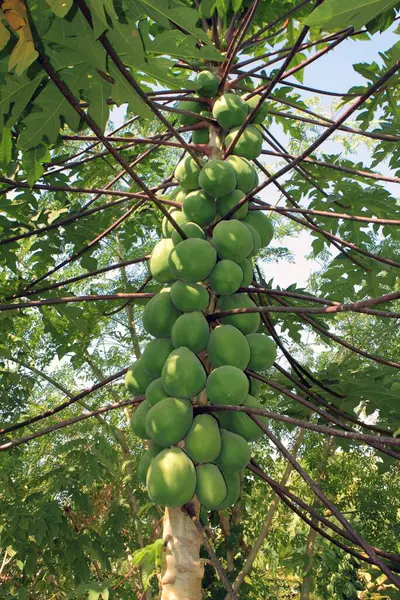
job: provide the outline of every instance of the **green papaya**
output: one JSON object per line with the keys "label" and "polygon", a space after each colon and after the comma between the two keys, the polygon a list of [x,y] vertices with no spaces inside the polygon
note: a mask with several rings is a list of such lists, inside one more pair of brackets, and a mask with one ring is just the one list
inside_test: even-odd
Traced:
{"label": "green papaya", "polygon": [[212,288],[217,295],[228,295],[236,292],[241,285],[243,280],[243,272],[240,266],[231,260],[221,260],[216,264],[209,277],[209,281]]}
{"label": "green papaya", "polygon": [[234,262],[239,262],[248,257],[253,252],[253,238],[248,228],[240,221],[236,219],[232,219],[218,222],[213,230],[212,243],[216,250],[220,258],[231,260]]}
{"label": "green papaya", "polygon": [[193,419],[193,408],[190,401],[178,398],[169,397],[162,400],[149,409],[147,413],[145,423],[147,438],[150,439],[159,446],[165,447],[174,445],[185,437],[191,426]]}
{"label": "green papaya", "polygon": [[201,311],[205,310],[208,306],[209,302],[209,293],[204,286],[194,283],[190,284],[182,281],[176,281],[171,288],[171,299],[175,307],[182,312]]}
{"label": "green papaya", "polygon": [[216,509],[225,499],[227,495],[227,489],[224,477],[218,467],[214,464],[206,463],[196,467],[197,482],[196,489],[196,495],[200,503],[206,508],[212,510]]}
{"label": "green papaya", "polygon": [[148,493],[151,499],[155,504],[172,508],[177,508],[189,502],[192,498],[195,492],[196,484],[196,471],[193,462],[180,448],[175,447],[173,448],[168,448],[159,453],[152,461],[147,472],[146,482]]}
{"label": "green papaya", "polygon": [[217,259],[217,254],[212,244],[205,240],[195,238],[191,238],[178,243],[172,250],[169,257],[169,264],[171,271],[175,278],[190,283],[194,283],[205,280],[209,275],[214,267]]}
{"label": "green papaya", "polygon": [[250,361],[248,367],[254,371],[262,371],[268,369],[272,366],[276,359],[277,354],[275,342],[271,338],[264,334],[257,333],[253,333],[246,336],[248,342],[250,347]]}
{"label": "green papaya", "polygon": [[224,474],[232,474],[245,468],[249,462],[251,457],[250,449],[247,442],[243,437],[225,429],[221,429],[221,451],[215,462],[217,466],[221,469]]}
{"label": "green papaya", "polygon": [[203,365],[195,354],[187,348],[181,347],[173,351],[169,356],[162,370],[162,375],[163,387],[170,396],[180,398],[193,398],[204,389],[206,381],[206,374]]}
{"label": "green papaya", "polygon": [[[253,313],[233,314],[228,316],[220,317],[220,323],[227,325],[232,325],[237,328],[246,335],[257,331],[260,325],[261,320],[258,311]],[[245,294],[237,293],[229,296],[221,296],[217,302],[217,308],[221,311],[226,311],[238,309],[252,309],[256,308],[255,303]]]}
{"label": "green papaya", "polygon": [[203,463],[210,462],[216,459],[220,452],[221,448],[221,439],[219,427],[217,420],[211,415],[205,414],[200,414],[195,417],[188,433],[185,439],[185,451],[192,460],[196,463]]}
{"label": "green papaya", "polygon": [[246,119],[248,112],[248,107],[242,98],[232,93],[226,93],[215,101],[212,112],[213,116],[221,127],[225,129],[231,129],[234,127],[242,125]]}
{"label": "green papaya", "polygon": [[182,314],[176,321],[172,329],[171,338],[174,348],[185,347],[197,354],[206,349],[210,335],[208,322],[203,313],[198,311]]}
{"label": "green papaya", "polygon": [[235,171],[231,163],[221,160],[210,160],[202,167],[198,180],[199,186],[209,195],[216,198],[227,194],[231,192],[235,189],[237,182]]}
{"label": "green papaya", "polygon": [[[232,154],[246,158],[249,160],[253,160],[259,157],[262,151],[263,139],[259,130],[254,125],[248,125],[241,134],[233,149]],[[229,132],[225,139],[226,148],[228,148],[236,137],[240,130],[240,127],[236,127]]]}
{"label": "green papaya", "polygon": [[166,338],[170,337],[173,324],[180,315],[181,313],[172,302],[170,297],[169,288],[164,288],[146,304],[143,314],[143,327],[149,334],[156,338]]}
{"label": "green papaya", "polygon": [[223,365],[213,370],[208,376],[206,384],[206,391],[208,399],[211,404],[222,405],[238,405],[243,403],[247,398],[249,391],[249,382],[247,377],[241,369],[231,365]]}
{"label": "green papaya", "polygon": [[213,369],[225,365],[231,365],[243,370],[246,369],[250,359],[250,347],[243,333],[233,326],[229,325],[219,325],[211,332],[208,345],[208,358]]}

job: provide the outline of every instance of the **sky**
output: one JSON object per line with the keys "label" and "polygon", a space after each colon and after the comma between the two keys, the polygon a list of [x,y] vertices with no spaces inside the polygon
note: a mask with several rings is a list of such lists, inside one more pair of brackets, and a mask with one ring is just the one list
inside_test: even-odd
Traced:
{"label": "sky", "polygon": [[[360,41],[349,39],[336,46],[333,50],[304,69],[304,75],[303,84],[309,86],[332,91],[345,92],[352,86],[365,84],[364,78],[355,71],[352,65],[359,62],[370,63],[374,61],[381,62],[379,53],[387,50],[400,39],[394,32],[395,27],[393,26],[382,34],[377,33],[368,41]],[[293,238],[286,237],[281,240],[272,242],[271,246],[285,246],[294,254],[294,263],[291,264],[284,260],[264,265],[265,276],[267,280],[274,278],[275,284],[284,288],[295,282],[300,286],[305,285],[311,273],[320,267],[317,261],[306,259],[311,251],[311,244],[313,239],[309,233],[305,231]],[[330,119],[338,116],[333,109],[333,103],[337,99],[327,96],[318,96],[321,100],[321,108]],[[275,187],[271,185],[259,195],[262,199],[272,204],[276,203],[279,197]],[[111,118],[116,128],[122,124],[125,116],[125,106],[112,109]],[[361,144],[357,149],[357,158],[367,163],[370,155],[369,151],[365,145]],[[285,146],[290,141],[277,126],[271,130]],[[325,151],[339,152],[339,145],[327,140],[322,147]],[[315,94],[298,90],[304,99],[315,98]],[[268,157],[264,165],[276,165],[278,160]],[[388,167],[380,166],[381,172],[390,173]],[[397,186],[393,184],[388,186],[394,194]]]}

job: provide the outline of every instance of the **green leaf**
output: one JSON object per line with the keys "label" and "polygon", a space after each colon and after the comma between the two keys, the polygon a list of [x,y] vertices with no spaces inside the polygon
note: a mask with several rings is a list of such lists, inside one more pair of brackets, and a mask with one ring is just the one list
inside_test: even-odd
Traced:
{"label": "green leaf", "polygon": [[[18,140],[18,148],[23,149],[31,148],[40,144],[44,139],[51,143],[55,142],[59,133],[62,119],[75,131],[79,129],[80,118],[78,114],[68,101],[58,89],[53,82],[49,81],[44,89],[35,100],[33,110],[24,121],[25,128]],[[87,65],[81,65],[69,70],[62,71],[62,78],[75,95],[82,87],[89,68]]]}
{"label": "green leaf", "polygon": [[45,76],[44,72],[40,72],[35,78],[30,79],[25,75],[18,78],[13,75],[7,75],[4,82],[0,85],[0,133],[5,125],[10,128],[15,124],[28,104],[32,96]]}
{"label": "green leaf", "polygon": [[216,7],[216,0],[202,0],[200,5],[199,10],[201,16],[208,19],[212,17],[215,11]]}
{"label": "green leaf", "polygon": [[46,0],[54,14],[58,17],[62,17],[66,16],[72,6],[73,2],[73,0]]}
{"label": "green leaf", "polygon": [[0,135],[1,139],[0,140],[0,168],[7,172],[12,156],[12,134],[10,128],[5,127]]}
{"label": "green leaf", "polygon": [[118,69],[112,65],[110,67],[110,73],[115,82],[112,86],[111,91],[111,98],[115,101],[118,106],[127,102],[130,108],[130,109],[135,115],[139,115],[147,119],[152,119],[153,113],[145,103],[138,95],[129,83]]}
{"label": "green leaf", "polygon": [[26,174],[27,180],[31,188],[37,180],[41,177],[45,170],[42,163],[50,160],[50,155],[48,149],[43,143],[38,146],[30,149],[24,152],[22,158],[22,165]]}
{"label": "green leaf", "polygon": [[343,27],[354,26],[357,30],[385,11],[395,6],[399,0],[353,0],[350,2],[347,0],[326,0],[318,7],[305,19],[304,24],[310,26],[315,26],[329,30]]}
{"label": "green leaf", "polygon": [[118,16],[115,11],[114,4],[113,0],[86,0],[86,4],[89,6],[92,16],[94,30],[96,37],[99,37],[105,30],[109,28],[108,17],[112,21],[118,21]]}
{"label": "green leaf", "polygon": [[[2,20],[0,20],[0,50],[2,50],[7,44],[10,38],[10,32],[2,22]],[[0,14],[0,18],[4,18],[4,17],[1,11]]]}
{"label": "green leaf", "polygon": [[243,0],[232,0],[232,8],[234,12],[239,12],[240,8],[241,9],[243,2]]}

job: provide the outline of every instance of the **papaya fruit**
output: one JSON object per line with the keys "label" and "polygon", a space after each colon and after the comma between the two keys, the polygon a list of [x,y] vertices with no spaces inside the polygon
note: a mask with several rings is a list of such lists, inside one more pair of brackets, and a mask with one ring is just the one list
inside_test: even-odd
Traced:
{"label": "papaya fruit", "polygon": [[262,371],[268,369],[272,366],[276,359],[277,354],[275,342],[271,338],[264,334],[260,333],[253,333],[246,336],[248,342],[250,347],[250,359],[248,367],[254,371]]}
{"label": "papaya fruit", "polygon": [[189,502],[192,498],[195,492],[196,484],[196,471],[193,462],[180,448],[175,447],[173,448],[168,448],[159,453],[152,461],[147,472],[146,483],[149,496],[154,503],[171,508],[177,508]]}
{"label": "papaya fruit", "polygon": [[[239,189],[235,189],[230,193],[225,195],[218,198],[217,199],[216,205],[218,213],[223,218],[245,195],[245,193]],[[245,202],[233,213],[232,218],[240,220],[246,216],[248,212],[248,202]]]}
{"label": "papaya fruit", "polygon": [[[181,228],[185,234],[187,238],[193,238],[206,239],[206,235],[202,228],[197,224],[193,222],[187,222],[181,226]],[[171,238],[174,246],[176,245],[184,240],[176,229],[172,234]]]}
{"label": "papaya fruit", "polygon": [[243,276],[242,281],[240,287],[250,287],[254,277],[253,272],[253,268],[250,259],[245,259],[241,261],[237,264],[241,267],[243,274]]}
{"label": "papaya fruit", "polygon": [[231,365],[223,365],[213,370],[208,376],[206,384],[206,391],[209,402],[216,405],[241,405],[246,399],[249,392],[249,382],[247,377],[241,369]]}
{"label": "papaya fruit", "polygon": [[214,464],[206,463],[196,467],[196,471],[197,481],[195,494],[201,504],[206,508],[212,510],[216,509],[225,499],[227,495],[227,489],[224,477],[218,467]]}
{"label": "papaya fruit", "polygon": [[169,256],[169,265],[172,273],[175,278],[190,283],[194,283],[205,280],[208,277],[215,265],[217,257],[214,247],[208,241],[196,238],[191,238],[183,241],[176,245],[172,250]]}
{"label": "papaya fruit", "polygon": [[217,206],[215,200],[209,195],[202,190],[196,190],[187,194],[187,195],[183,203],[183,212],[187,220],[195,223],[202,227],[208,226],[213,220],[217,212]]}
{"label": "papaya fruit", "polygon": [[130,419],[130,426],[133,433],[138,437],[142,439],[148,439],[146,429],[146,420],[147,414],[150,409],[149,403],[146,399],[137,406]]}
{"label": "papaya fruit", "polygon": [[162,384],[162,378],[160,377],[150,383],[146,390],[146,398],[148,401],[150,407],[154,406],[157,403],[161,400],[168,397],[168,395],[165,391]]}
{"label": "papaya fruit", "polygon": [[[169,199],[172,201],[179,202],[183,202],[184,196],[185,198],[186,192],[178,185],[174,187],[172,191],[169,195]],[[172,207],[171,207],[171,210],[179,210]]]}
{"label": "papaya fruit", "polygon": [[[174,226],[168,219],[165,215],[162,221],[162,234],[164,238],[171,238],[173,232],[176,230]],[[184,214],[181,210],[172,207],[170,211],[169,210],[170,214],[176,223],[180,226],[184,225],[187,221],[187,220]],[[187,195],[183,193],[182,202]]]}
{"label": "papaya fruit", "polygon": [[146,416],[145,423],[147,438],[151,440],[158,445],[164,447],[172,446],[184,438],[189,430],[193,420],[193,408],[190,401],[178,398],[169,397],[162,400],[149,409]]}
{"label": "papaya fruit", "polygon": [[201,169],[194,159],[190,156],[186,156],[179,162],[175,170],[174,175],[182,189],[187,192],[193,190],[198,189],[199,185],[199,176]]}
{"label": "papaya fruit", "polygon": [[251,457],[250,449],[246,440],[239,435],[225,429],[221,429],[221,451],[215,462],[224,474],[232,474],[245,468],[249,462]]}
{"label": "papaya fruit", "polygon": [[257,397],[259,394],[261,390],[262,386],[262,382],[260,380],[253,378],[255,377],[250,377],[249,380],[250,386],[249,390],[249,394],[253,396],[253,397]]}
{"label": "papaya fruit", "polygon": [[170,253],[174,245],[171,239],[167,238],[159,241],[153,249],[150,258],[149,265],[150,273],[155,280],[161,283],[166,283],[171,282],[174,278],[171,272],[168,261]]}
{"label": "papaya fruit", "polygon": [[[258,312],[252,313],[234,314],[220,318],[220,322],[225,325],[232,325],[246,335],[257,331],[260,325],[261,320]],[[218,310],[223,311],[233,310],[234,309],[247,308],[251,309],[256,307],[255,303],[245,294],[239,293],[228,296],[222,296],[218,299],[217,304]]]}
{"label": "papaya fruit", "polygon": [[196,129],[192,131],[192,143],[195,144],[209,144],[210,134],[208,126],[200,129]]}
{"label": "papaya fruit", "polygon": [[148,469],[152,461],[163,449],[162,447],[155,444],[151,444],[149,448],[144,452],[139,461],[138,466],[137,472],[139,481],[144,484],[146,483],[146,478]]}
{"label": "papaya fruit", "polygon": [[[229,415],[229,429],[249,442],[256,441],[265,435],[262,430],[251,418],[249,415],[243,412],[231,412]],[[243,404],[243,406],[262,409],[264,408],[257,399],[250,395],[249,394]],[[255,415],[255,416],[266,424],[269,422],[266,417]]]}
{"label": "papaya fruit", "polygon": [[231,365],[243,370],[246,368],[250,359],[250,347],[244,335],[237,328],[230,325],[220,325],[211,332],[207,349],[208,351],[208,358],[213,369],[225,365]]}
{"label": "papaya fruit", "polygon": [[[182,100],[178,105],[178,109],[188,111],[194,112],[199,114],[203,110],[206,105],[200,102]],[[201,120],[200,116],[196,118],[195,116],[179,114],[178,116],[180,124],[185,126],[186,125],[192,125],[196,123]]]}
{"label": "papaya fruit", "polygon": [[212,415],[204,414],[200,414],[195,417],[187,435],[185,439],[185,444],[184,448],[189,457],[196,463],[204,463],[211,462],[216,459],[220,452],[221,446],[221,439],[218,421]]}
{"label": "papaya fruit", "polygon": [[227,489],[227,495],[224,500],[217,508],[219,510],[223,510],[231,506],[235,505],[240,495],[241,485],[241,481],[240,472],[236,472],[231,474],[223,474],[225,482]]}
{"label": "papaya fruit", "polygon": [[209,293],[203,286],[195,283],[191,284],[180,281],[176,281],[172,286],[170,291],[171,299],[175,307],[182,312],[201,311],[205,310],[208,306],[209,302]]}
{"label": "papaya fruit", "polygon": [[167,338],[151,340],[147,345],[140,360],[146,372],[160,378],[162,369],[167,358],[174,348],[171,339]]}
{"label": "papaya fruit", "polygon": [[246,222],[254,227],[258,231],[261,241],[261,247],[265,247],[269,245],[273,237],[273,226],[271,221],[262,211],[256,210],[250,210],[244,220]]}
{"label": "papaya fruit", "polygon": [[171,397],[184,398],[192,398],[198,394],[204,389],[206,381],[206,374],[203,365],[195,354],[187,348],[181,347],[174,350],[169,356],[163,367],[162,376],[163,386],[165,390]]}
{"label": "papaya fruit", "polygon": [[[266,118],[268,113],[267,100],[264,100],[252,118],[250,123],[259,124],[264,122]],[[249,112],[255,108],[258,104],[260,100],[261,96],[257,94],[248,99],[243,98],[248,107]]]}
{"label": "papaya fruit", "polygon": [[255,256],[259,251],[261,247],[261,240],[260,236],[258,232],[250,223],[244,222],[244,224],[249,230],[252,236],[253,242],[253,248],[252,252],[249,257],[251,257]]}
{"label": "papaya fruit", "polygon": [[143,360],[139,359],[130,367],[125,376],[125,384],[129,392],[135,396],[145,394],[146,388],[157,376],[153,374],[148,373],[145,369]]}
{"label": "papaya fruit", "polygon": [[172,343],[174,348],[185,347],[197,354],[206,349],[210,335],[208,322],[203,313],[198,311],[182,314],[176,321],[172,329],[171,336]]}
{"label": "papaya fruit", "polygon": [[212,112],[213,116],[217,121],[220,126],[224,129],[231,129],[244,123],[248,113],[248,106],[241,97],[231,93],[226,93],[217,99],[214,104]]}
{"label": "papaya fruit", "polygon": [[210,160],[202,167],[198,180],[199,186],[207,193],[211,196],[216,198],[231,192],[235,189],[237,183],[235,171],[231,163],[221,160]]}
{"label": "papaya fruit", "polygon": [[[233,149],[232,154],[246,158],[249,160],[253,160],[259,157],[262,151],[263,139],[259,130],[253,125],[248,125],[241,134]],[[240,127],[236,127],[229,132],[225,139],[226,149],[230,146],[233,140],[236,139],[238,132],[239,134]]]}
{"label": "papaya fruit", "polygon": [[219,86],[220,80],[217,75],[208,70],[205,70],[198,73],[196,77],[195,81],[197,92],[199,96],[207,97],[211,97],[215,96],[218,90]]}
{"label": "papaya fruit", "polygon": [[248,257],[253,252],[253,239],[251,234],[247,227],[240,221],[236,219],[232,219],[218,222],[213,229],[212,243],[216,250],[220,258],[231,260],[234,262],[239,262]]}
{"label": "papaya fruit", "polygon": [[172,302],[170,297],[169,288],[164,288],[146,304],[143,314],[143,326],[146,332],[156,338],[166,338],[170,337],[173,324],[180,315],[181,313]]}
{"label": "papaya fruit", "polygon": [[251,163],[246,158],[234,155],[230,155],[226,160],[228,162],[232,165],[235,171],[236,176],[237,180],[237,188],[242,191],[246,194],[250,192],[257,185],[258,181],[257,173],[255,169]]}
{"label": "papaya fruit", "polygon": [[225,259],[217,262],[209,277],[209,282],[212,288],[217,295],[228,295],[234,293],[241,286],[243,279],[243,272],[240,266],[233,261]]}

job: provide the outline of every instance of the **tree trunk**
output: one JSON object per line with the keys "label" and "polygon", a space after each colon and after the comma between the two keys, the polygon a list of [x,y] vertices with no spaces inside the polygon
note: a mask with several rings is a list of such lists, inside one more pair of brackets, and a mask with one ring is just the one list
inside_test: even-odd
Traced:
{"label": "tree trunk", "polygon": [[307,540],[306,547],[306,554],[308,558],[306,569],[306,573],[303,578],[300,588],[300,600],[309,600],[311,588],[312,576],[312,569],[314,560],[315,544],[317,533],[314,529],[310,528]]}
{"label": "tree trunk", "polygon": [[[317,532],[311,527],[310,527],[307,539],[306,546],[307,566],[306,564],[305,572],[300,587],[300,600],[309,600],[312,581],[312,572],[315,555],[315,544],[317,536]],[[327,478],[328,474],[327,469],[328,462],[330,455],[334,452],[335,446],[335,439],[325,439],[321,461],[316,480],[318,485]],[[320,504],[319,498],[315,497],[313,504],[313,508],[317,508]],[[316,520],[312,518],[312,522],[316,524]]]}
{"label": "tree trunk", "polygon": [[163,557],[162,573],[160,577],[161,591],[161,600],[202,600],[202,580],[204,573],[204,567],[200,558],[201,537],[190,518],[179,508],[170,509],[166,508],[163,524],[163,535],[165,550]]}

